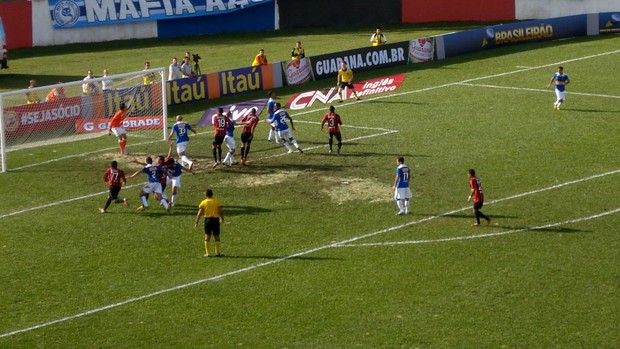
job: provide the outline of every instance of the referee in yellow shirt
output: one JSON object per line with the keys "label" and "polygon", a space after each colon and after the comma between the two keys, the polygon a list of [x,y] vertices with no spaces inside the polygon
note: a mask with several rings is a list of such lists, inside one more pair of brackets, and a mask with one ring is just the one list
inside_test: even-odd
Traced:
{"label": "referee in yellow shirt", "polygon": [[215,244],[215,257],[222,257],[223,255],[220,250],[220,223],[224,222],[223,208],[221,202],[213,197],[213,191],[210,189],[206,189],[206,199],[201,202],[195,220],[194,228],[197,228],[201,215],[204,214],[205,220],[204,226],[205,236],[204,246],[205,248],[205,257],[209,257],[210,241],[212,235],[214,236]]}
{"label": "referee in yellow shirt", "polygon": [[337,78],[338,94],[340,98],[339,103],[342,103],[343,99],[342,94],[343,88],[347,87],[351,90],[358,102],[360,99],[358,96],[352,83],[353,77],[353,73],[351,69],[347,67],[346,62],[342,61],[341,64],[341,69],[339,69]]}

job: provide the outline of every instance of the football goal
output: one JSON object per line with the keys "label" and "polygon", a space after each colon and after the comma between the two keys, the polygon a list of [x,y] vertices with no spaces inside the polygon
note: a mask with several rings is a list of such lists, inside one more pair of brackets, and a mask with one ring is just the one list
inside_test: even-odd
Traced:
{"label": "football goal", "polygon": [[[41,87],[35,86],[23,90],[0,93],[0,143],[1,171],[24,168],[65,158],[80,156],[87,153],[108,150],[115,144],[108,138],[104,141],[99,137],[107,134],[110,119],[119,109],[120,103],[125,103],[127,116],[123,125],[133,143],[142,143],[158,141],[166,138],[167,118],[166,88],[165,67],[148,70],[81,80]],[[62,147],[62,143],[76,142]]]}

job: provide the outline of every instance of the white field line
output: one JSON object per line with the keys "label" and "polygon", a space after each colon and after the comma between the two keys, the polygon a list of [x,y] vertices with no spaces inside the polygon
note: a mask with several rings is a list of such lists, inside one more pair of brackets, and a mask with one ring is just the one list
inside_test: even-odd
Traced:
{"label": "white field line", "polygon": [[[109,191],[104,191],[102,192],[94,193],[68,199],[34,207],[29,208],[0,215],[0,219],[2,219],[16,215],[22,214],[46,208],[64,204],[72,202],[105,194],[109,194]],[[144,182],[140,184],[135,184],[123,187],[123,189],[127,189],[136,187],[140,186],[144,186]]]}
{"label": "white field line", "polygon": [[[8,337],[61,323],[122,306],[160,295],[184,289],[190,287],[208,282],[214,281],[245,272],[253,271],[253,270],[330,248],[345,246],[357,241],[370,237],[375,236],[416,224],[418,224],[459,212],[470,209],[469,207],[449,211],[445,213],[398,225],[338,242],[336,242],[292,254],[287,256],[256,264],[222,274],[203,279],[150,293],[145,295],[129,299],[58,319],[32,326],[0,334],[0,338]],[[591,176],[535,190],[514,195],[489,202],[489,204],[495,203],[538,193],[607,176],[615,174],[620,172],[620,170],[617,170]]]}
{"label": "white field line", "polygon": [[[341,104],[340,107],[350,106],[362,102],[396,97],[409,94],[425,92],[428,91],[457,85],[487,79],[504,76],[537,69],[549,67],[572,62],[594,58],[612,54],[620,53],[620,50],[615,50],[586,56],[538,66],[529,67],[507,72],[468,79],[456,82],[439,85],[422,89],[378,96],[373,98],[366,98],[360,102],[346,103]],[[13,170],[17,170],[21,169],[49,163],[75,157],[81,157],[90,154],[100,152],[99,150],[95,152],[84,153],[57,159],[49,160],[45,162],[28,165],[12,169]],[[326,107],[297,113],[291,115],[296,116],[318,112],[328,109],[327,105]],[[139,143],[141,144],[156,143],[154,142],[148,142],[146,143]],[[116,148],[108,148],[107,150]]]}
{"label": "white field line", "polygon": [[593,215],[564,221],[537,226],[511,230],[500,232],[475,235],[459,236],[455,237],[438,239],[416,240],[392,242],[368,243],[342,244],[337,247],[359,247],[382,246],[391,246],[404,245],[419,244],[436,243],[456,241],[483,238],[494,237],[531,231],[540,230],[571,224],[598,218],[613,214],[620,212],[620,208],[616,208],[616,209]]}
{"label": "white field line", "polygon": [[[474,87],[481,87],[499,89],[503,89],[523,91],[540,92],[551,93],[555,93],[554,90],[550,90],[529,88],[516,87],[495,85],[481,84],[462,83],[458,85]],[[570,92],[567,91],[566,94],[569,95],[576,95],[594,97],[611,98],[616,99],[620,99],[620,96],[611,95],[595,94],[590,93]]]}

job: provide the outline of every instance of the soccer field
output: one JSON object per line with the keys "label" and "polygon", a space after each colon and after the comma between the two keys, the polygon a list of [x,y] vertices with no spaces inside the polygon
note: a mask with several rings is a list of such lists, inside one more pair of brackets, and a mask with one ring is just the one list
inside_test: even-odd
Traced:
{"label": "soccer field", "polygon": [[[614,82],[614,68],[620,58],[620,37],[616,35],[512,46],[440,61],[357,74],[356,81],[406,72],[408,76],[398,91],[335,105],[343,119],[343,155],[328,153],[327,134],[319,129],[326,105],[291,113],[297,130],[294,134],[305,153],[286,154],[284,147],[266,141],[268,126],[262,122],[257,128],[248,165],[211,168],[212,129],[199,128],[187,151],[196,160],[196,175],[184,175],[176,208],[169,214],[152,201],[148,211],[136,212],[143,176],[131,179],[121,193],[132,206],[112,205],[106,214],[99,214],[108,190],[101,177],[112,159],[129,174],[140,168],[129,161],[166,153],[166,144],[129,137],[129,156],[118,157],[115,141],[108,137],[9,152],[10,172],[0,174],[0,286],[0,348],[172,348],[213,347],[280,348],[615,348],[620,342],[620,239],[617,232],[620,225],[620,84]],[[207,187],[224,203],[226,221],[222,233],[222,258],[203,258],[202,229],[193,230],[194,216]],[[398,155],[412,168],[412,199],[410,215],[398,216],[391,189]],[[491,217],[491,225],[472,228],[467,170],[474,167],[485,188],[484,212]],[[571,80],[562,110],[554,110],[555,93],[545,86],[559,64]],[[206,107],[230,103],[224,99],[170,109],[169,116],[183,113],[189,122],[196,122]],[[283,105],[293,93],[333,85],[336,79],[275,91]]]}

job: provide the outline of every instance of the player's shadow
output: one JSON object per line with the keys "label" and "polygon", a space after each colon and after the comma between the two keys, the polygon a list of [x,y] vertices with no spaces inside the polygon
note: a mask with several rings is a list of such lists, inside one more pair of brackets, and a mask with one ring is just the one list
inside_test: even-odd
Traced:
{"label": "player's shadow", "polygon": [[617,114],[618,112],[618,110],[613,110],[593,109],[588,109],[568,108],[562,108],[562,111],[571,111],[589,113],[610,113]]}
{"label": "player's shadow", "polygon": [[[452,214],[443,216],[441,217],[450,218],[456,218],[460,219],[465,218],[474,218],[473,212],[469,214]],[[497,215],[488,215],[491,219],[492,224],[494,220],[503,219],[511,219],[520,218],[517,216]],[[430,214],[430,216],[435,216],[434,214]]]}
{"label": "player's shadow", "polygon": [[273,260],[284,259],[288,260],[315,261],[319,261],[326,260],[324,261],[341,260],[345,260],[341,258],[325,257],[298,256],[287,258],[289,256],[280,256],[258,255],[233,255],[225,254],[222,258],[246,259],[262,259]]}
{"label": "player's shadow", "polygon": [[273,210],[260,207],[253,206],[231,205],[224,205],[225,217],[230,216],[256,215],[259,214],[273,212]]}
{"label": "player's shadow", "polygon": [[428,103],[426,103],[409,101],[394,101],[382,99],[373,99],[375,100],[370,100],[366,101],[366,103],[377,104],[396,104],[415,105],[424,105]]}

